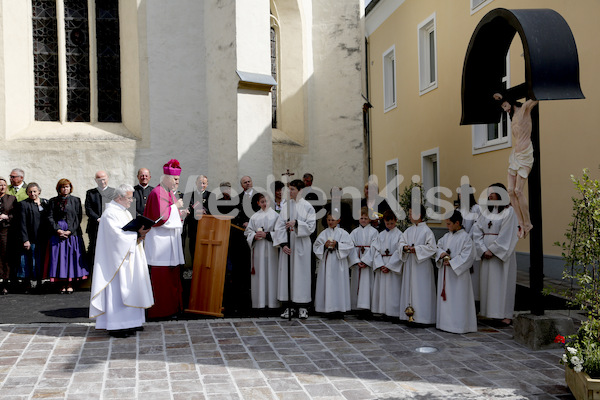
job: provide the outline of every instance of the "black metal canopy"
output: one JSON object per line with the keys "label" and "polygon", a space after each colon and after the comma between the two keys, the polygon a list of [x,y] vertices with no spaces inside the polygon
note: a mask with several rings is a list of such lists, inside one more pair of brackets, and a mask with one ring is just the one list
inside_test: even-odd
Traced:
{"label": "black metal canopy", "polygon": [[499,122],[501,111],[492,97],[494,93],[504,89],[502,82],[505,59],[514,36],[517,31],[523,44],[525,63],[525,83],[510,89],[509,93],[516,99],[524,97],[540,100],[579,99],[584,98],[579,81],[579,65],[576,45],[570,28],[561,15],[550,9],[530,9],[510,10],[498,8],[486,14],[475,29],[468,47],[463,67],[462,84],[462,110],[461,125],[495,123]]}

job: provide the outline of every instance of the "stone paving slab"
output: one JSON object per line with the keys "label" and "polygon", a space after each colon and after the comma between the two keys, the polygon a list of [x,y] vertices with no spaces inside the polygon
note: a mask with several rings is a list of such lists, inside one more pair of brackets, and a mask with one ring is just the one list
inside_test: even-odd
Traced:
{"label": "stone paving slab", "polygon": [[[480,324],[480,332],[461,335],[450,334],[431,328],[420,328],[385,322],[359,320],[349,316],[344,320],[331,320],[312,317],[304,321],[290,321],[271,318],[156,322],[146,324],[144,331],[125,339],[110,338],[105,331],[96,331],[92,323],[48,324],[0,324],[0,399],[207,399],[350,399],[573,399],[564,381],[564,369],[558,362],[563,350],[532,351],[514,342],[512,328],[499,329]],[[439,350],[433,353],[418,353],[416,347],[433,346]]]}

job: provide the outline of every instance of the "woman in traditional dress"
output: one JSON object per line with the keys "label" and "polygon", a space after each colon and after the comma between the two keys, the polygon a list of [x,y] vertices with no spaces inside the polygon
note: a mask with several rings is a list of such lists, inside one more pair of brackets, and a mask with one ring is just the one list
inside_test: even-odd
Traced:
{"label": "woman in traditional dress", "polygon": [[20,243],[22,247],[20,261],[16,276],[19,279],[28,281],[23,283],[28,287],[36,287],[42,278],[43,268],[43,260],[45,253],[45,247],[47,240],[47,224],[45,223],[48,206],[48,200],[40,197],[41,189],[37,183],[33,182],[27,185],[26,192],[29,198],[20,202]]}
{"label": "woman in traditional dress", "polygon": [[10,263],[12,255],[8,245],[9,237],[9,231],[11,228],[11,224],[17,201],[16,197],[7,193],[7,183],[6,178],[0,177],[0,294],[5,295],[9,293],[7,287],[10,274]]}
{"label": "woman in traditional dress", "polygon": [[61,293],[73,293],[72,281],[87,279],[89,273],[86,264],[85,251],[80,224],[82,216],[81,200],[77,197],[71,195],[73,187],[69,180],[64,178],[58,181],[56,188],[58,196],[49,200],[49,207],[48,220],[52,234],[50,238],[50,246],[48,266],[48,276],[52,282],[62,282]]}

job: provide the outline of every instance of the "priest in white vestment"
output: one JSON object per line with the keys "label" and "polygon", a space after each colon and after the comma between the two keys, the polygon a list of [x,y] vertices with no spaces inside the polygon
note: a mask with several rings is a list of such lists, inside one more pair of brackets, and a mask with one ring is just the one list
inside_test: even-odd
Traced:
{"label": "priest in white vestment", "polygon": [[250,272],[252,308],[258,309],[262,309],[267,307],[272,309],[281,307],[277,298],[278,272],[279,266],[279,252],[277,248],[273,246],[273,238],[275,231],[275,226],[279,216],[277,212],[269,206],[269,201],[262,192],[254,195],[252,202],[261,208],[251,216],[244,233],[248,244],[251,250],[251,270]]}
{"label": "priest in white vestment", "polygon": [[473,292],[472,287],[470,269],[475,258],[474,246],[469,234],[462,226],[462,214],[456,209],[452,216],[445,221],[449,231],[438,241],[436,257],[436,264],[439,269],[438,278],[436,328],[449,332],[462,334],[477,331],[477,319]]}
{"label": "priest in white vestment", "polygon": [[314,252],[318,260],[315,296],[315,311],[325,313],[344,313],[351,310],[350,293],[350,281],[348,256],[354,249],[350,234],[339,226],[340,219],[335,219],[329,211],[326,216],[328,228],[320,233],[313,246]]}
{"label": "priest in white vestment", "polygon": [[361,208],[361,215],[359,219],[359,226],[353,230],[350,236],[353,242],[355,249],[349,253],[349,262],[351,266],[351,282],[350,286],[351,294],[351,308],[354,310],[371,310],[371,303],[373,279],[373,249],[374,243],[378,236],[379,232],[371,225],[367,207]]}
{"label": "priest in white vestment", "polygon": [[403,263],[402,284],[400,299],[401,320],[408,320],[405,310],[409,305],[414,309],[413,322],[423,324],[434,324],[436,320],[436,303],[435,296],[436,292],[434,270],[432,259],[435,255],[437,248],[434,234],[423,220],[426,209],[421,205],[419,216],[413,214],[413,210],[409,209],[409,218],[413,224],[400,237],[399,246]]}
{"label": "priest in white vestment", "polygon": [[478,219],[473,229],[473,238],[476,248],[476,257],[481,258],[480,293],[480,315],[491,319],[501,319],[506,326],[512,322],[515,300],[517,267],[515,250],[518,239],[518,222],[514,210],[508,203],[508,197],[504,184],[498,183],[489,187],[488,201],[500,201],[501,197],[499,193],[506,196],[505,205],[490,205],[491,210],[482,210],[482,214]]}
{"label": "priest in white vestment", "polygon": [[133,188],[129,185],[120,185],[116,191],[116,198],[107,205],[100,219],[96,247],[96,252],[92,282],[89,314],[91,318],[96,318],[96,329],[106,329],[115,337],[125,337],[140,329],[145,321],[145,310],[153,305],[154,301],[147,263],[142,241],[148,231],[141,227],[137,232],[125,231],[121,229],[133,219],[128,209],[133,199]]}
{"label": "priest in white vestment", "polygon": [[398,243],[402,233],[397,227],[397,219],[392,210],[386,210],[383,215],[383,219],[385,227],[379,234],[373,245],[373,271],[373,283],[371,307],[371,311],[375,314],[381,314],[384,316],[398,318],[400,315],[400,302],[401,276],[402,264],[398,250]]}
{"label": "priest in white vestment", "polygon": [[[275,233],[272,243],[282,249],[279,256],[278,299],[283,302],[294,303],[299,308],[298,315],[302,320],[308,318],[307,304],[311,302],[311,262],[312,246],[310,236],[316,227],[315,210],[299,193],[304,187],[304,183],[300,180],[293,180],[289,185],[289,191],[290,199],[281,210],[275,229]],[[291,260],[290,266],[291,296],[288,297],[288,255]],[[288,318],[290,312],[295,312],[289,305],[282,314],[282,318]],[[288,243],[288,229],[290,233],[290,239]]]}

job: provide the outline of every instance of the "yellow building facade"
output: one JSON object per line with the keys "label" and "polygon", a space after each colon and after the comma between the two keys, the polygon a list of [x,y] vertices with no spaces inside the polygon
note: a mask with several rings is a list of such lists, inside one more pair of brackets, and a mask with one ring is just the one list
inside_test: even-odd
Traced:
{"label": "yellow building facade", "polygon": [[[596,23],[600,11],[600,2],[593,0],[579,0],[575,2],[559,0],[381,0],[368,5],[365,25],[367,40],[367,91],[371,106],[369,120],[369,144],[371,160],[371,173],[377,176],[381,187],[388,183],[387,195],[393,195],[394,177],[397,170],[400,190],[416,175],[426,189],[436,186],[446,187],[453,192],[441,195],[442,199],[452,203],[457,196],[456,189],[466,177],[475,190],[477,200],[490,184],[497,182],[507,183],[507,166],[512,144],[509,122],[497,125],[461,126],[461,85],[464,59],[472,35],[480,20],[490,11],[497,8],[516,9],[550,8],[559,13],[571,28],[578,50],[581,88],[586,98],[582,100],[543,101],[539,103],[543,234],[546,276],[559,276],[562,269],[561,250],[552,243],[562,241],[572,215],[571,197],[575,194],[569,175],[580,176],[583,168],[589,168],[592,177],[599,177],[600,80],[595,75],[600,69],[600,26]],[[505,84],[509,88],[524,82],[525,68],[521,40],[517,33],[512,43],[506,62]],[[518,246],[520,270],[528,267],[529,240],[520,240]],[[433,220],[432,227],[442,227]]]}

